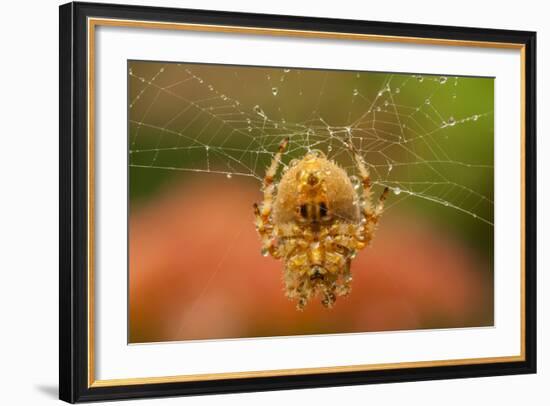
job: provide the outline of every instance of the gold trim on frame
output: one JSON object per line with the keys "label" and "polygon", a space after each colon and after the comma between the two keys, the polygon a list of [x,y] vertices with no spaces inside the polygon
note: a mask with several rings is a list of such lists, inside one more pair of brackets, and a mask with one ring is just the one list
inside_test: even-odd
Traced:
{"label": "gold trim on frame", "polygon": [[[88,25],[88,156],[88,271],[87,275],[88,293],[88,388],[146,384],[169,383],[226,379],[283,376],[362,371],[386,370],[397,368],[414,368],[514,362],[525,361],[525,172],[525,45],[516,43],[508,43],[412,37],[299,30],[200,24],[171,23],[131,20],[88,18]],[[154,377],[95,380],[95,352],[94,329],[95,324],[94,311],[95,304],[94,289],[95,285],[94,270],[94,199],[95,181],[94,177],[95,93],[95,30],[96,26],[126,27],[203,32],[232,33],[250,35],[261,35],[312,38],[352,40],[429,45],[511,49],[520,51],[521,77],[521,123],[521,266],[520,299],[521,349],[519,355],[511,356],[407,362],[308,368],[182,375]]]}

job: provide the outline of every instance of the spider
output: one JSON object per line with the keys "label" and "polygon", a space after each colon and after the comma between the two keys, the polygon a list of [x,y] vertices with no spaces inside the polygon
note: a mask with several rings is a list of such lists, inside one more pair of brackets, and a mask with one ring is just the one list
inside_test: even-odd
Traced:
{"label": "spider", "polygon": [[351,180],[346,171],[325,156],[321,151],[310,151],[300,160],[293,160],[284,171],[278,185],[275,178],[283,154],[290,140],[286,138],[280,143],[279,148],[267,170],[263,182],[264,199],[261,205],[254,204],[255,222],[262,244],[262,255],[284,260],[284,280],[286,297],[297,302],[296,308],[301,311],[312,297],[320,295],[322,304],[329,309],[333,306],[337,296],[347,296],[351,290],[351,262],[358,251],[369,245],[378,223],[388,191],[387,186],[376,203],[372,202],[371,179],[364,161],[354,148],[350,145],[362,184],[362,196],[358,195]]}

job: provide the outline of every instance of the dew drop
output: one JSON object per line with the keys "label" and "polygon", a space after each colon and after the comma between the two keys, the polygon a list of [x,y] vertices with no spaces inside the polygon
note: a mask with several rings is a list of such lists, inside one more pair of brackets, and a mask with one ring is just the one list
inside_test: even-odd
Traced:
{"label": "dew drop", "polygon": [[250,127],[247,128],[249,133],[250,132],[252,131],[252,127],[248,126]]}
{"label": "dew drop", "polygon": [[290,69],[286,68],[287,69],[284,69],[285,74],[286,73],[290,72]]}
{"label": "dew drop", "polygon": [[447,206],[448,208],[449,204],[448,202],[444,202],[444,206]]}
{"label": "dew drop", "polygon": [[289,162],[289,166],[292,167],[296,166],[296,165],[301,161],[297,159],[293,159]]}
{"label": "dew drop", "polygon": [[478,115],[475,115],[471,118],[475,121],[477,121],[479,117]]}
{"label": "dew drop", "polygon": [[360,180],[357,176],[353,175],[351,177],[350,175],[350,180],[355,190],[359,189],[360,185],[361,185],[361,181]]}
{"label": "dew drop", "polygon": [[388,167],[388,173],[390,173],[392,171],[393,167],[394,166],[390,163]]}
{"label": "dew drop", "polygon": [[400,92],[400,88],[396,88],[395,91],[396,94],[399,94]]}
{"label": "dew drop", "polygon": [[387,99],[384,103],[384,106],[388,106],[389,104],[388,100]]}
{"label": "dew drop", "polygon": [[456,121],[452,115],[451,117],[449,117],[447,124],[450,126],[454,126],[456,123]]}
{"label": "dew drop", "polygon": [[360,93],[359,92],[358,89],[353,89],[353,95],[356,96]]}
{"label": "dew drop", "polygon": [[278,88],[276,87],[274,87],[271,89],[273,96],[277,96],[278,92]]}
{"label": "dew drop", "polygon": [[441,76],[439,79],[439,83],[441,84],[445,84],[447,82],[448,78],[444,76]]}
{"label": "dew drop", "polygon": [[231,173],[227,173],[226,176],[229,180],[230,179],[232,178],[232,174]]}
{"label": "dew drop", "polygon": [[376,109],[377,112],[380,112],[381,111],[381,107],[379,105]]}
{"label": "dew drop", "polygon": [[260,116],[264,118],[267,118],[264,112],[259,105],[256,105],[253,107],[253,111]]}
{"label": "dew drop", "polygon": [[333,148],[333,147],[329,145],[327,148],[328,151],[331,152]]}
{"label": "dew drop", "polygon": [[209,85],[208,88],[210,91],[213,91],[213,86],[211,85]]}
{"label": "dew drop", "polygon": [[246,121],[249,125],[251,122],[250,118],[247,118]]}
{"label": "dew drop", "polygon": [[261,255],[265,257],[268,256],[269,252],[270,251],[266,248],[262,248],[261,253]]}
{"label": "dew drop", "polygon": [[417,79],[419,82],[423,82],[424,78],[423,77],[419,75],[418,77],[417,75]]}
{"label": "dew drop", "polygon": [[318,149],[314,149],[309,151],[309,155],[310,155],[314,158],[325,158],[326,156],[323,151],[322,151]]}
{"label": "dew drop", "polygon": [[401,193],[401,189],[398,187],[397,187],[393,189],[393,192],[395,195],[399,195]]}
{"label": "dew drop", "polygon": [[426,105],[430,105],[431,102],[429,98],[427,99],[425,99],[425,103]]}

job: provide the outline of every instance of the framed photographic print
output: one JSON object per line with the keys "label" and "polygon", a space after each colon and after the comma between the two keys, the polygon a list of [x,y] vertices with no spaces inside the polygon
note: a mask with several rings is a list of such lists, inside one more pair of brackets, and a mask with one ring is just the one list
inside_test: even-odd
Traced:
{"label": "framed photographic print", "polygon": [[68,402],[330,386],[527,373],[536,372],[536,295],[535,33],[530,32],[69,2],[60,7],[60,396]]}

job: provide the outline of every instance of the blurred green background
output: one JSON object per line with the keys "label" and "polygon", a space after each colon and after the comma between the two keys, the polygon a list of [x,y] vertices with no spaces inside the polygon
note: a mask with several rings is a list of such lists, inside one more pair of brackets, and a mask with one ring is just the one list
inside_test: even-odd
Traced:
{"label": "blurred green background", "polygon": [[[129,101],[130,297],[130,342],[140,342],[432,328],[484,326],[493,324],[493,78],[480,78],[414,74],[403,74],[129,61],[128,66]],[[284,163],[300,158],[310,149],[321,150],[353,175],[356,171],[348,147],[351,142],[369,164],[376,196],[386,185],[393,191],[387,201],[387,208],[372,246],[363,251],[352,265],[354,277],[352,296],[337,302],[330,312],[313,301],[302,314],[282,295],[282,263],[260,256],[260,244],[253,225],[252,203],[261,201],[260,182],[283,136],[291,139]]]}

